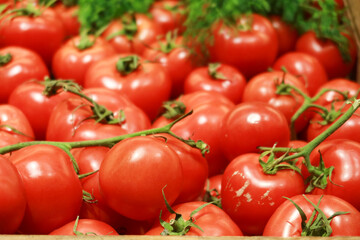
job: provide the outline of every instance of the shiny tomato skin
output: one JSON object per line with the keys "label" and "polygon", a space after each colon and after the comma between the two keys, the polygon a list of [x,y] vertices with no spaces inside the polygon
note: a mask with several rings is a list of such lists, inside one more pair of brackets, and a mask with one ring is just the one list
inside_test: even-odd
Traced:
{"label": "shiny tomato skin", "polygon": [[269,19],[276,32],[278,37],[279,45],[278,56],[280,56],[287,52],[289,52],[295,49],[295,45],[298,38],[298,33],[296,29],[292,26],[283,21],[280,16],[275,15],[271,15],[270,17],[269,15]]}
{"label": "shiny tomato skin", "polygon": [[314,96],[320,87],[322,85],[327,83],[328,79],[325,69],[318,59],[309,54],[300,52],[296,52],[292,51],[285,54],[281,56],[277,59],[273,65],[273,69],[280,71],[284,66],[288,72],[301,80],[304,84],[310,95],[310,96]]}
{"label": "shiny tomato skin", "polygon": [[283,114],[266,103],[256,102],[245,102],[237,105],[229,112],[224,117],[222,125],[221,146],[226,158],[230,161],[239,155],[246,153],[254,152],[256,153],[260,151],[256,147],[263,146],[271,147],[276,143],[278,147],[283,146],[287,146],[290,140],[290,132],[286,118]]}
{"label": "shiny tomato skin", "polygon": [[17,170],[13,164],[8,159],[3,156],[0,156],[0,183],[1,181],[0,190],[2,193],[0,197],[0,203],[4,206],[0,210],[0,234],[12,234],[16,232],[20,225],[23,219],[25,211],[26,205],[26,200],[24,187],[20,176]]}
{"label": "shiny tomato skin", "polygon": [[124,95],[137,106],[143,110],[152,121],[157,116],[164,101],[167,101],[170,96],[171,90],[171,81],[170,79],[161,65],[157,63],[151,63],[141,59],[141,65],[133,72],[127,75],[123,76],[115,67],[118,60],[123,57],[129,56],[129,54],[124,54],[120,55],[116,55],[93,64],[89,68],[85,77],[84,87],[87,88],[101,87],[114,90],[120,94]]}
{"label": "shiny tomato skin", "polygon": [[68,155],[64,151],[57,147],[49,145],[44,145],[40,144],[23,148],[13,153],[10,158],[20,174],[24,185],[27,202],[24,218],[18,232],[25,234],[47,234],[53,230],[76,218],[79,213],[82,200],[82,190],[80,182]]}
{"label": "shiny tomato skin", "polygon": [[29,49],[39,54],[47,65],[47,66],[51,66],[52,58],[55,52],[62,44],[65,34],[62,22],[58,20],[58,17],[55,11],[49,8],[40,10],[42,11],[41,15],[36,17],[26,16],[18,16],[14,17],[10,14],[0,20],[0,46],[17,46]]}
{"label": "shiny tomato skin", "polygon": [[[351,204],[340,198],[330,195],[323,195],[319,207],[324,213],[326,217],[329,217],[336,212],[350,212],[345,214],[337,216],[331,220],[330,225],[332,229],[332,233],[329,237],[338,236],[360,236],[360,229],[358,226],[360,219],[360,214],[358,210],[354,208]],[[300,237],[302,231],[300,214],[293,204],[290,201],[286,200],[274,213],[269,220],[265,228],[263,236],[282,237]],[[305,199],[303,195],[298,195],[290,198],[305,212],[307,219],[309,219],[315,208]],[[321,195],[306,195],[307,198],[316,205],[319,201]]]}
{"label": "shiny tomato skin", "polygon": [[182,187],[183,175],[180,161],[178,156],[164,140],[145,136],[139,136],[126,139],[116,144],[108,153],[101,164],[99,172],[100,188],[105,199],[108,205],[123,216],[136,220],[150,220],[159,217],[160,210],[165,209],[165,205],[162,193],[163,188],[169,204],[172,204],[180,194]]}
{"label": "shiny tomato skin", "polygon": [[58,15],[63,24],[65,31],[65,37],[67,38],[78,35],[79,33],[80,27],[80,23],[77,16],[77,12],[79,8],[77,5],[69,7],[68,7],[61,3],[57,3],[55,7],[53,8]]}
{"label": "shiny tomato skin", "polygon": [[12,57],[11,61],[4,65],[0,66],[0,70],[1,82],[2,86],[0,90],[0,103],[6,103],[12,91],[19,85],[24,82],[32,79],[37,80],[43,80],[45,76],[49,76],[49,72],[46,65],[42,59],[37,53],[25,48],[12,46],[0,48],[0,55],[4,55],[10,53]]}
{"label": "shiny tomato skin", "polygon": [[[79,219],[77,224],[76,231],[89,236],[94,235],[98,236],[99,235],[119,235],[113,227],[104,222],[92,219]],[[75,235],[74,230],[75,220],[74,220],[56,229],[49,234],[50,235]]]}
{"label": "shiny tomato skin", "polygon": [[[198,228],[192,227],[186,235],[189,236],[243,236],[242,232],[230,217],[222,209],[212,204],[210,204],[204,208],[197,213],[193,215],[196,224],[201,227],[202,231]],[[181,214],[186,221],[190,218],[190,213],[207,202],[195,201],[193,202],[188,202],[180,204],[173,206],[174,211]],[[163,227],[158,225],[149,230],[145,235],[159,235],[163,231]],[[162,218],[164,221],[169,222],[176,216],[167,212],[163,212]]]}
{"label": "shiny tomato skin", "polygon": [[292,170],[280,170],[275,175],[265,174],[259,162],[260,154],[254,153],[249,153],[237,156],[227,167],[223,175],[221,187],[221,202],[224,209],[244,233],[244,235],[261,235],[268,220],[279,205],[286,200],[282,196],[290,197],[304,193],[305,187],[301,175]]}
{"label": "shiny tomato skin", "polygon": [[351,62],[345,62],[342,57],[335,43],[328,40],[319,40],[316,36],[314,32],[310,31],[299,37],[298,42],[297,40],[295,51],[307,53],[317,58],[324,67],[327,73],[329,79],[340,78],[346,77],[352,70],[354,66],[357,54],[356,51],[356,47],[353,39],[347,36],[349,40],[349,49],[351,58]]}
{"label": "shiny tomato skin", "polygon": [[187,77],[184,83],[184,93],[187,94],[192,92],[199,91],[217,92],[222,94],[228,98],[236,104],[240,103],[244,89],[246,84],[246,80],[242,73],[235,68],[230,65],[224,64],[220,64],[216,70],[218,74],[219,74],[226,79],[217,79],[212,77],[209,73],[208,67],[199,67],[193,70]]}
{"label": "shiny tomato skin", "polygon": [[52,71],[54,75],[57,79],[68,79],[73,80],[79,84],[83,85],[85,75],[90,65],[93,63],[110,56],[115,55],[115,51],[111,45],[104,39],[100,37],[96,38],[94,45],[88,48],[80,51],[77,47],[80,41],[80,36],[78,35],[67,40],[54,54],[53,58]]}
{"label": "shiny tomato skin", "polygon": [[265,71],[272,65],[278,54],[278,41],[275,29],[273,27],[268,19],[258,14],[251,14],[249,15],[243,15],[239,20],[239,25],[243,25],[245,29],[250,28],[249,30],[243,30],[243,31],[233,27],[227,27],[220,23],[219,25],[214,27],[214,39],[213,43],[209,48],[211,62],[219,62],[231,65],[237,68],[247,79],[261,72]]}

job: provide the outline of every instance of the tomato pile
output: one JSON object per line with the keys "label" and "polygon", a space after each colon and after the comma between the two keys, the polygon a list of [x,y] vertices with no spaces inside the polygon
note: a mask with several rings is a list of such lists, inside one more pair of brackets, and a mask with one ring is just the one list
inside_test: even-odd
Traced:
{"label": "tomato pile", "polygon": [[355,81],[356,46],[344,16],[344,5],[342,0],[253,0],[161,0],[102,0],[0,0],[0,206],[0,234],[103,235],[283,236],[360,236],[360,196],[357,190],[360,183],[360,84]]}

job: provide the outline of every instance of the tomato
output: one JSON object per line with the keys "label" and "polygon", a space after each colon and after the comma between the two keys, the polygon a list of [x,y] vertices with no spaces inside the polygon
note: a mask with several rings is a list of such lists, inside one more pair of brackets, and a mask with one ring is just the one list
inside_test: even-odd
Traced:
{"label": "tomato", "polygon": [[[330,89],[337,90],[342,92],[347,93],[348,98],[355,97],[359,97],[359,94],[360,84],[351,80],[343,78],[338,78],[327,82],[319,87],[318,92],[318,93],[323,89]],[[324,106],[334,101],[340,101],[344,100],[344,97],[340,94],[334,91],[329,91],[325,93],[316,101],[316,105],[317,104]]]}
{"label": "tomato", "polygon": [[198,197],[200,198],[197,199],[204,201],[209,202],[213,201],[214,198],[221,199],[221,185],[223,174],[218,174],[208,178],[204,186],[202,195]]}
{"label": "tomato", "polygon": [[79,8],[77,5],[72,6],[68,7],[64,5],[65,4],[59,2],[56,5],[53,9],[58,13],[59,18],[62,22],[65,30],[65,36],[68,38],[74,36],[79,35],[80,25],[80,23],[77,16],[77,12]]}
{"label": "tomato", "polygon": [[114,228],[107,224],[103,222],[97,220],[91,219],[79,219],[77,223],[76,224],[75,220],[68,223],[56,229],[49,234],[50,235],[78,235],[74,233],[74,225],[77,224],[76,229],[77,232],[84,235],[97,235],[95,236],[102,235],[119,235]]}
{"label": "tomato", "polygon": [[229,161],[230,161],[239,155],[252,152],[260,152],[256,147],[263,146],[272,147],[275,143],[277,147],[287,146],[290,140],[290,132],[286,118],[283,114],[266,103],[256,102],[247,102],[245,103],[241,103],[236,106],[224,116],[222,124],[221,137],[220,141],[222,150]]}
{"label": "tomato", "polygon": [[325,69],[320,62],[316,58],[309,54],[300,52],[288,52],[277,59],[273,65],[274,70],[280,70],[284,67],[286,68],[287,72],[299,78],[304,84],[310,95],[310,96],[314,96],[317,91],[322,85],[327,83],[328,79]]}
{"label": "tomato", "polygon": [[55,52],[61,45],[65,36],[64,29],[61,21],[59,21],[56,12],[50,8],[42,9],[36,6],[33,6],[34,10],[42,13],[38,16],[18,16],[11,14],[1,19],[0,24],[0,46],[17,46],[30,49],[39,54],[48,66],[51,66],[52,58]]}
{"label": "tomato", "polygon": [[[358,227],[360,219],[360,212],[350,204],[344,200],[335,196],[327,195],[305,195],[312,203],[316,205],[320,202],[319,207],[325,215],[328,218],[337,212],[348,212],[348,213],[339,215],[333,218],[330,223],[330,226],[332,230],[331,237],[336,236],[360,236],[360,228]],[[265,228],[263,236],[286,237],[300,237],[302,232],[301,217],[298,211],[290,201],[286,200],[272,215]],[[291,198],[303,211],[308,219],[310,219],[311,215],[314,211],[314,207],[307,201],[303,195],[298,195]]]}
{"label": "tomato", "polygon": [[1,181],[0,190],[2,193],[0,198],[0,202],[3,206],[0,211],[0,234],[12,234],[16,232],[20,225],[23,219],[25,211],[26,205],[25,190],[22,181],[18,172],[14,165],[6,158],[4,156],[0,156],[0,183]]}
{"label": "tomato", "polygon": [[36,140],[44,140],[49,119],[52,111],[55,106],[60,102],[70,97],[74,96],[72,93],[64,91],[60,93],[50,97],[45,96],[43,92],[45,88],[41,83],[34,81],[28,81],[21,84],[13,90],[8,100],[8,104],[15,106],[23,112],[27,118],[35,134]]}
{"label": "tomato", "polygon": [[55,229],[76,218],[79,213],[82,200],[82,190],[80,182],[75,172],[69,156],[64,151],[57,147],[49,145],[44,145],[40,144],[26,147],[12,153],[10,159],[17,169],[23,181],[27,203],[24,218],[18,231],[23,234],[47,234]]}
{"label": "tomato", "polygon": [[[219,62],[231,65],[235,67],[248,78],[265,71],[272,65],[278,53],[278,41],[276,32],[268,19],[258,14],[250,14],[248,15],[242,15],[239,19],[237,27],[228,27],[221,23],[214,27],[214,38],[213,45],[209,47],[210,59],[213,62]],[[244,30],[239,29],[241,26]]]}
{"label": "tomato", "polygon": [[[54,54],[53,60],[52,69],[54,76],[58,79],[68,79],[73,80],[79,84],[82,85],[84,81],[85,74],[91,64],[98,61],[110,56],[115,55],[115,51],[111,45],[107,41],[100,37],[95,38],[95,43],[91,47],[81,50],[77,47],[80,42],[80,36],[78,35],[67,40]],[[91,35],[89,39],[92,39]]]}
{"label": "tomato", "polygon": [[288,24],[282,20],[280,16],[274,15],[272,15],[268,17],[277,34],[279,45],[278,56],[280,56],[295,49],[295,45],[298,38],[298,33],[297,31],[292,25]]}
{"label": "tomato", "polygon": [[[146,59],[150,60],[150,61],[159,63],[163,66],[172,82],[172,89],[171,98],[175,98],[184,92],[184,83],[186,78],[189,74],[194,68],[194,62],[191,53],[189,49],[182,46],[182,37],[178,37],[175,39],[169,40],[167,39],[153,43],[151,46],[144,51],[143,56]],[[166,46],[166,44],[173,44],[176,46],[171,46],[167,48],[162,46]],[[178,70],[181,69],[181,71]]]}
{"label": "tomato", "polygon": [[[245,87],[243,94],[242,101],[245,102],[263,102],[267,103],[273,107],[280,112],[284,114],[289,125],[291,122],[291,118],[300,107],[303,104],[304,98],[294,90],[291,90],[291,95],[285,94],[277,94],[277,86],[283,82],[286,84],[292,85],[302,91],[303,91],[306,95],[307,91],[304,84],[292,74],[286,73],[279,71],[275,71],[271,72],[267,72],[259,74],[251,78]],[[302,114],[295,123],[296,132],[300,132],[307,124],[309,120],[309,114]]]}
{"label": "tomato", "polygon": [[[2,88],[0,90],[0,103],[6,103],[11,93],[16,87],[22,83],[31,79],[42,80],[50,74],[47,67],[40,56],[36,53],[30,50],[24,48],[9,46],[11,47],[0,48],[0,72]],[[6,59],[8,55],[11,58]]]}
{"label": "tomato", "polygon": [[22,111],[16,107],[8,104],[2,104],[0,107],[0,126],[1,124],[0,133],[0,148],[9,145],[16,144],[22,142],[32,141],[34,138],[34,134],[31,125]]}
{"label": "tomato", "polygon": [[46,135],[46,140],[53,141],[75,141],[90,140],[103,139],[113,137],[120,135],[127,134],[126,130],[122,128],[121,123],[116,124],[96,123],[95,119],[90,117],[94,115],[89,104],[86,100],[78,98],[69,98],[56,105],[52,112],[48,123]]}
{"label": "tomato", "polygon": [[296,44],[296,51],[307,53],[317,58],[324,67],[328,75],[329,79],[340,78],[346,77],[352,70],[354,66],[356,58],[356,47],[353,39],[346,35],[349,41],[349,50],[351,58],[351,62],[345,62],[342,57],[339,50],[336,45],[336,44],[329,40],[321,40],[317,38],[314,32],[310,31],[300,36]]}
{"label": "tomato", "polygon": [[[243,236],[242,232],[236,225],[232,219],[221,209],[213,204],[209,204],[198,212],[192,216],[195,224],[199,226],[203,231],[195,227],[191,227],[189,231],[185,234],[188,236]],[[190,219],[190,214],[196,209],[206,203],[199,201],[189,202],[176,205],[173,208],[174,211],[182,215],[185,220]],[[154,227],[147,232],[146,235],[160,235],[164,228],[158,225]],[[169,214],[171,213],[167,212],[163,214],[162,219],[167,222],[171,221],[175,218],[174,214]]]}
{"label": "tomato", "polygon": [[100,167],[99,174],[100,188],[105,199],[108,205],[123,216],[136,220],[150,220],[158,217],[161,209],[166,208],[162,194],[162,189],[166,186],[164,190],[169,204],[174,202],[181,192],[183,179],[181,164],[178,156],[165,141],[164,139],[144,136],[139,136],[126,139],[116,144],[106,155]]}
{"label": "tomato", "polygon": [[[126,16],[122,19],[116,19],[111,22],[103,33],[102,36],[113,46],[117,53],[133,53],[141,55],[147,47],[157,40],[157,38],[161,33],[160,29],[152,19],[144,14],[138,13],[134,15],[135,20],[128,16]],[[134,25],[131,29],[128,37],[125,29],[130,27],[133,23],[135,26],[135,31],[133,31]],[[125,33],[121,34],[118,32],[125,31]]]}
{"label": "tomato", "polygon": [[[111,89],[116,91],[120,94],[124,95],[130,99],[133,103],[144,111],[152,121],[157,116],[164,101],[169,99],[171,91],[171,81],[165,71],[159,63],[154,63],[148,62],[133,55],[123,54],[104,59],[93,64],[89,68],[86,74],[84,84],[85,88],[101,87]],[[119,60],[125,59],[127,57],[137,58],[139,65],[132,72],[127,74],[118,69],[116,66]]]}
{"label": "tomato", "polygon": [[222,94],[227,97],[236,104],[240,102],[242,97],[243,92],[246,84],[246,80],[242,73],[235,68],[229,65],[225,64],[209,64],[208,67],[199,67],[193,70],[187,77],[184,84],[184,93],[187,94],[193,92],[202,90],[212,92],[218,92]]}
{"label": "tomato", "polygon": [[236,157],[227,167],[223,175],[221,187],[221,202],[224,210],[234,221],[238,225],[245,235],[261,235],[266,224],[273,213],[280,204],[286,200],[282,196],[290,197],[304,193],[305,187],[301,175],[292,170],[279,170],[276,174],[272,175],[264,173],[259,161],[260,154],[254,153],[248,153]]}
{"label": "tomato", "polygon": [[[341,198],[350,203],[360,211],[360,199],[356,189],[357,189],[360,183],[360,143],[346,139],[334,139],[330,140],[327,140],[322,143],[315,149],[313,151],[310,156],[310,161],[313,166],[319,166],[320,158],[319,149],[326,168],[333,166],[334,168],[331,177],[332,184],[328,179],[327,187],[323,189],[316,188],[310,193],[315,194],[320,194],[333,195]],[[310,175],[304,165],[302,171],[305,178],[306,178]]]}

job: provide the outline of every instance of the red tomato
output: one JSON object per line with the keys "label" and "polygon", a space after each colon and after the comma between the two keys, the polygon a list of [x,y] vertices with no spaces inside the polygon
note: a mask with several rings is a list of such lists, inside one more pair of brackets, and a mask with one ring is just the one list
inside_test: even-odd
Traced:
{"label": "red tomato", "polygon": [[28,120],[22,111],[16,107],[8,104],[2,104],[0,107],[0,126],[1,124],[0,133],[0,148],[5,146],[34,140],[34,134],[31,126]]}
{"label": "red tomato", "polygon": [[53,59],[52,69],[54,76],[58,79],[69,79],[73,80],[79,84],[82,85],[84,81],[85,74],[91,64],[110,56],[115,55],[115,51],[111,45],[103,39],[101,37],[97,37],[94,44],[90,47],[83,50],[78,49],[78,45],[80,42],[80,36],[76,36],[71,38],[60,47],[55,53]]}
{"label": "red tomato", "polygon": [[350,73],[354,66],[356,58],[356,47],[353,39],[348,36],[346,36],[349,40],[349,49],[351,58],[351,62],[345,62],[342,57],[339,50],[336,45],[332,41],[328,40],[321,40],[317,38],[314,32],[310,31],[300,36],[296,44],[296,51],[307,53],[317,58],[324,67],[328,75],[329,79],[346,77]]}
{"label": "red tomato", "polygon": [[9,95],[8,103],[20,109],[24,113],[28,120],[35,134],[37,140],[44,140],[49,119],[52,111],[55,106],[60,102],[70,97],[75,97],[72,93],[64,91],[60,93],[50,97],[48,97],[43,94],[44,86],[38,82],[34,81],[28,81],[21,84],[13,90],[10,96]]}
{"label": "red tomato", "polygon": [[[360,212],[343,199],[329,195],[324,195],[320,202],[319,207],[325,215],[328,218],[337,212],[348,212],[348,213],[336,216],[331,220],[330,225],[332,232],[331,237],[336,236],[360,236],[360,228],[358,227],[360,219]],[[286,237],[300,237],[302,232],[301,217],[298,211],[290,201],[286,200],[272,215],[265,228],[263,236]],[[314,211],[314,207],[305,199],[303,195],[298,195],[291,198],[303,211],[308,219],[310,219],[311,215]],[[320,199],[321,195],[305,195],[313,204],[317,205]]]}
{"label": "red tomato", "polygon": [[[50,74],[45,64],[40,56],[36,53],[30,50],[24,48],[18,47],[11,47],[0,48],[0,70],[1,82],[2,86],[0,89],[0,103],[6,103],[11,93],[16,87],[22,83],[31,79],[42,80]],[[5,59],[7,54],[10,54],[11,58],[7,60]]]}
{"label": "red tomato", "polygon": [[228,98],[236,104],[240,102],[242,97],[243,92],[246,84],[246,80],[244,76],[235,68],[229,65],[225,64],[211,64],[207,67],[200,67],[193,70],[187,77],[184,84],[184,93],[186,94],[197,91],[219,92]]}
{"label": "red tomato", "polygon": [[65,36],[68,37],[79,35],[80,23],[77,16],[77,12],[79,8],[77,5],[69,7],[65,6],[65,5],[58,1],[59,3],[58,2],[54,8],[53,9],[58,13],[59,17],[63,24],[65,31]]}
{"label": "red tomato", "polygon": [[92,64],[86,74],[84,85],[86,88],[101,87],[115,90],[119,93],[128,97],[131,101],[145,112],[152,121],[157,116],[164,101],[168,100],[171,90],[171,81],[160,64],[147,62],[145,60],[139,59],[140,65],[132,72],[126,75],[121,73],[117,68],[116,65],[119,60],[125,57],[132,56],[128,54],[122,54],[107,58]]}
{"label": "red tomato", "polygon": [[[231,65],[235,67],[248,78],[265,71],[272,65],[278,53],[278,41],[276,32],[268,19],[258,14],[252,14],[248,15],[244,15],[239,18],[238,27],[228,27],[222,24],[221,23],[214,28],[214,40],[213,45],[209,47],[210,56],[211,62],[219,62]],[[240,26],[246,30],[239,30]]]}
{"label": "red tomato", "polygon": [[30,49],[39,54],[48,66],[51,66],[52,58],[55,52],[61,45],[65,36],[63,25],[61,21],[59,21],[56,12],[50,8],[42,9],[37,6],[31,6],[42,13],[38,16],[15,16],[11,14],[1,19],[0,24],[0,46],[17,46]]}
{"label": "red tomato", "polygon": [[296,52],[288,52],[277,59],[273,65],[273,70],[281,70],[284,66],[288,72],[293,75],[299,78],[304,84],[310,95],[310,96],[314,96],[318,89],[324,84],[328,82],[327,74],[324,67],[322,65],[317,59],[311,55],[306,53]]}
{"label": "red tomato", "polygon": [[229,161],[242,154],[253,152],[260,152],[256,147],[263,146],[272,147],[275,143],[277,147],[287,146],[290,140],[290,131],[285,117],[282,113],[265,103],[257,102],[248,102],[246,103],[241,103],[235,106],[231,111],[227,113],[223,120],[222,126],[221,143],[222,150]]}
{"label": "red tomato", "polygon": [[[267,103],[273,107],[280,112],[284,114],[289,125],[291,122],[291,118],[295,113],[301,106],[303,104],[304,98],[299,94],[293,90],[289,93],[293,94],[291,95],[276,94],[277,89],[277,85],[283,82],[287,84],[291,85],[297,88],[307,94],[306,86],[298,79],[294,75],[286,73],[279,71],[274,71],[272,72],[267,72],[259,74],[251,78],[245,87],[242,100],[244,102],[262,102]],[[307,124],[309,120],[309,114],[302,114],[295,123],[296,132],[300,132]]]}
{"label": "red tomato", "polygon": [[[85,235],[90,235],[88,236],[94,235],[98,236],[99,235],[119,235],[114,228],[107,224],[103,222],[97,220],[91,219],[79,219],[77,223],[76,230],[79,233]],[[56,229],[49,234],[50,235],[78,235],[74,233],[74,225],[76,224],[75,220],[74,220]]]}
{"label": "red tomato", "polygon": [[[124,29],[124,25],[129,24],[129,23],[124,23],[122,20],[116,19],[111,22],[102,35],[106,39],[108,39],[109,43],[113,46],[117,53],[133,53],[141,55],[147,47],[157,40],[157,38],[161,33],[160,29],[153,20],[144,14],[135,14],[136,31],[134,33],[130,38],[124,34],[117,34]],[[124,21],[130,21],[130,24],[132,20],[130,19]],[[115,36],[111,35],[115,34]]]}
{"label": "red tomato", "polygon": [[[203,231],[192,226],[186,235],[189,236],[243,236],[241,231],[230,217],[221,209],[213,204],[209,204],[198,212],[192,216],[196,225],[198,225]],[[173,210],[183,216],[184,220],[190,219],[190,214],[196,209],[206,203],[198,201],[199,202],[189,202],[177,205],[173,207]],[[145,235],[159,235],[163,231],[163,227],[158,225],[151,229]],[[167,212],[163,214],[162,219],[167,222],[172,221],[176,216]]]}
{"label": "red tomato", "polygon": [[25,211],[26,205],[26,201],[24,187],[22,181],[18,172],[14,165],[6,158],[4,156],[0,156],[0,189],[1,193],[0,200],[0,205],[5,206],[0,209],[0,234],[12,234],[16,232],[20,225],[23,219]]}
{"label": "red tomato", "polygon": [[[202,195],[199,198],[199,199],[204,201],[209,202],[212,200],[211,197],[216,197],[217,199],[221,199],[221,183],[223,175],[224,174],[218,174],[208,178],[204,186]],[[210,193],[210,197],[209,195]]]}
{"label": "red tomato", "polygon": [[222,178],[221,191],[222,207],[242,230],[245,235],[261,235],[266,224],[273,213],[280,204],[286,200],[282,196],[290,197],[304,193],[305,187],[301,175],[292,170],[279,170],[275,175],[265,174],[259,162],[260,154],[252,153],[237,156],[227,167]]}
{"label": "red tomato", "polygon": [[[143,57],[153,62],[159,63],[163,66],[172,82],[172,89],[171,98],[175,98],[184,92],[184,84],[185,80],[188,75],[194,68],[194,64],[191,53],[189,49],[182,46],[182,37],[179,37],[172,41],[174,42],[172,43],[177,45],[171,48],[173,49],[162,49],[160,45],[166,46],[169,40],[166,39],[158,42],[153,43],[150,47],[145,50],[143,54]],[[181,71],[178,70],[181,69]]]}
{"label": "red tomato", "polygon": [[103,139],[113,137],[120,135],[127,134],[126,130],[122,128],[121,123],[115,124],[96,123],[96,119],[90,118],[93,114],[90,104],[86,100],[78,98],[69,98],[56,105],[52,112],[48,123],[46,135],[46,140],[55,141],[75,141],[90,140]]}
{"label": "red tomato", "polygon": [[57,147],[49,145],[43,145],[39,144],[23,148],[11,154],[10,159],[16,167],[22,178],[25,189],[27,204],[24,218],[18,232],[25,234],[47,234],[55,229],[76,218],[79,213],[82,200],[82,190],[80,181],[74,170],[73,166],[68,155],[64,151]]}
{"label": "red tomato", "polygon": [[181,164],[178,156],[164,140],[151,137],[140,136],[126,139],[116,144],[108,153],[105,157],[100,167],[99,173],[100,183],[100,188],[105,199],[109,206],[119,213],[129,218],[137,220],[148,220],[158,218],[160,210],[166,208],[162,194],[162,190],[166,185],[165,192],[169,205],[174,202],[181,192],[183,179]]}
{"label": "red tomato", "polygon": [[[360,143],[345,139],[335,139],[331,140],[327,140],[322,143],[311,153],[310,158],[311,164],[314,166],[318,166],[320,161],[319,149],[326,168],[333,166],[334,168],[331,178],[332,182],[328,181],[328,186],[324,189],[315,188],[312,192],[312,194],[320,194],[333,195],[341,198],[350,203],[360,211],[360,199],[357,190],[360,183]],[[310,175],[304,165],[302,171],[305,178],[306,178]]]}
{"label": "red tomato", "polygon": [[279,56],[287,52],[291,51],[295,49],[295,45],[298,38],[298,33],[296,29],[292,26],[283,21],[280,16],[274,15],[268,17],[277,34],[279,45],[278,56]]}

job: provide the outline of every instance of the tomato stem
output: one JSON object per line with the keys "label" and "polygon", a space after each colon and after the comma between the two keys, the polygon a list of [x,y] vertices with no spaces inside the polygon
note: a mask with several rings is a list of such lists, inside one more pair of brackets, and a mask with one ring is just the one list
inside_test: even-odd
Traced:
{"label": "tomato stem", "polygon": [[0,66],[3,66],[10,62],[12,59],[12,55],[9,53],[7,53],[3,55],[0,55]]}
{"label": "tomato stem", "polygon": [[118,71],[121,75],[125,76],[137,70],[140,65],[140,61],[139,63],[140,58],[136,55],[131,55],[129,56],[123,57],[118,60],[116,64],[116,67]]}

